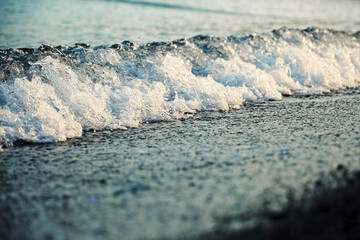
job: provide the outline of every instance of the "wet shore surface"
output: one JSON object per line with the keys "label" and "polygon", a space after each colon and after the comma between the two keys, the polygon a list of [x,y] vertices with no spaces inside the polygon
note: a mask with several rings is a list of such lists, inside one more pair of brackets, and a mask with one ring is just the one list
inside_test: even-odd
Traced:
{"label": "wet shore surface", "polygon": [[221,239],[229,240],[234,239],[245,239],[249,240],[258,239],[328,239],[359,239],[360,235],[360,171],[349,172],[342,164],[329,173],[335,178],[338,185],[334,188],[324,187],[321,180],[315,182],[316,188],[304,202],[305,197],[296,201],[290,200],[288,205],[286,206],[281,214],[274,214],[264,209],[260,210],[259,214],[265,219],[264,223],[248,229],[237,231],[228,231],[227,227],[228,223],[245,216],[234,216],[229,219],[225,219],[212,231],[204,234],[198,239],[208,239],[212,240]]}
{"label": "wet shore surface", "polygon": [[337,193],[343,191],[345,185],[334,172],[344,169],[352,175],[342,177],[355,179],[356,172],[360,167],[360,89],[350,89],[323,95],[299,96],[290,97],[278,102],[262,102],[250,103],[238,111],[224,112],[204,112],[184,121],[164,122],[142,125],[137,128],[124,131],[85,133],[83,138],[52,144],[21,144],[7,148],[0,155],[0,235],[2,239],[188,239],[204,238],[209,236],[232,239],[240,234],[250,239],[261,239],[261,235],[252,235],[255,229],[289,228],[286,224],[298,226],[298,222],[310,223],[311,206],[304,208],[291,202],[316,202],[313,197],[320,185],[325,189],[321,195],[340,203],[327,207],[340,214],[343,205],[356,199],[357,195],[350,195],[349,200],[342,204]]}

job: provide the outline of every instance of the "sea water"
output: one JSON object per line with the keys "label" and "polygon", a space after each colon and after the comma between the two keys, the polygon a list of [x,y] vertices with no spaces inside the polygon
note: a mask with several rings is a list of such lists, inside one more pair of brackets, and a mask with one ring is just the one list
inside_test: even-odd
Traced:
{"label": "sea water", "polygon": [[360,22],[359,2],[355,0],[331,0],[327,1],[323,0],[257,0],[253,1],[243,0],[200,0],[196,1],[186,0],[180,2],[175,0],[75,0],[40,0],[36,1],[22,0],[0,0],[0,47],[4,48],[15,47],[31,47],[36,48],[43,44],[51,44],[55,45],[64,44],[73,45],[79,42],[95,45],[113,44],[127,40],[145,43],[156,41],[170,41],[184,37],[188,38],[199,34],[210,35],[220,37],[224,36],[266,32],[283,27],[305,28],[314,26],[347,31],[358,31]]}
{"label": "sea water", "polygon": [[[359,91],[360,73],[359,1],[210,1],[184,1],[120,1],[1,1],[0,18],[0,157],[2,228],[1,236],[25,239],[146,239],[195,237],[216,227],[221,219],[254,212],[265,207],[275,212],[282,210],[287,203],[289,192],[300,198],[320,179],[330,185],[334,183],[330,172],[340,164],[354,170],[360,167]],[[259,219],[241,220],[235,217],[227,227],[235,229],[251,226]]]}

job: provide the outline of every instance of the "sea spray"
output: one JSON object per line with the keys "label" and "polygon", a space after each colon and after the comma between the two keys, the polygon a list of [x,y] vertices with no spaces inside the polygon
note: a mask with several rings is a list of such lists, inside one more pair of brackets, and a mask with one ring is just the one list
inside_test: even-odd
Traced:
{"label": "sea spray", "polygon": [[87,45],[77,45],[73,47],[64,47],[42,46],[38,49],[16,49],[0,50],[0,143],[9,144],[18,140],[33,142],[53,142],[81,136],[84,130],[123,129],[146,122],[167,121],[188,117],[199,111],[224,111],[240,108],[246,101],[269,100],[281,100],[284,95],[301,94],[315,94],[360,86],[360,39],[358,33],[342,32],[316,28],[301,30],[283,28],[269,33],[221,38],[200,35],[187,39],[182,39],[171,42],[158,42],[141,45],[126,41],[109,47],[103,46],[91,48]]}

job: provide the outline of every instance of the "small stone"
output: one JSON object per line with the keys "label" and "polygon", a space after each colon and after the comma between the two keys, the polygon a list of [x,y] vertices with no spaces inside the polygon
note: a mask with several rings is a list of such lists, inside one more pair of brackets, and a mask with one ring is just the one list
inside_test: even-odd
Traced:
{"label": "small stone", "polygon": [[107,180],[105,179],[101,179],[100,178],[99,183],[104,184],[108,183],[107,182]]}
{"label": "small stone", "polygon": [[63,194],[63,196],[62,196],[64,200],[69,200],[70,196],[67,194]]}
{"label": "small stone", "polygon": [[336,169],[339,171],[343,170],[345,167],[343,164],[339,164]]}
{"label": "small stone", "polygon": [[323,186],[323,182],[320,180],[318,180],[315,182],[315,186],[318,187],[322,187]]}

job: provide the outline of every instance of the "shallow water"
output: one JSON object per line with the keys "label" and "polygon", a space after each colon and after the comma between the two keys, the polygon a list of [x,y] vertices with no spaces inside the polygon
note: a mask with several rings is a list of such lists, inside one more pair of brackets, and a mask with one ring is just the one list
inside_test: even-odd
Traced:
{"label": "shallow water", "polygon": [[[2,218],[8,221],[10,233],[22,239],[102,239],[148,239],[193,237],[204,231],[211,230],[219,218],[259,210],[267,203],[267,208],[277,212],[285,205],[290,189],[299,198],[305,189],[313,189],[315,180],[322,179],[330,185],[333,181],[328,173],[340,163],[354,170],[360,168],[360,114],[360,89],[350,89],[323,95],[290,97],[278,102],[261,102],[249,104],[237,111],[200,113],[185,121],[165,122],[141,125],[137,128],[124,131],[86,133],[82,139],[74,139],[63,143],[17,146],[8,148],[0,155],[1,187],[1,206],[4,210]],[[242,222],[235,222],[229,227],[236,228],[252,225],[256,219]]]}

